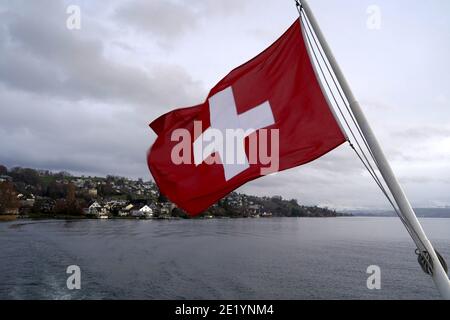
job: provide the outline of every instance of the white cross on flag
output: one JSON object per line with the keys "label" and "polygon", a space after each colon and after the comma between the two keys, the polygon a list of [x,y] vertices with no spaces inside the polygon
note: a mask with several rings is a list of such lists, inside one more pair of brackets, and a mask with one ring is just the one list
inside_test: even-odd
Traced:
{"label": "white cross on flag", "polygon": [[[220,157],[223,161],[225,181],[227,181],[241,173],[250,167],[248,160],[245,155],[245,146],[244,139],[258,130],[275,124],[274,118],[270,104],[268,101],[242,114],[238,114],[231,86],[209,98],[209,107],[211,127],[201,134],[194,142],[194,161],[196,165],[200,165],[213,153],[217,152]],[[223,146],[228,142],[225,140],[217,141],[213,141],[210,148],[204,142],[209,137],[213,135],[212,130],[219,130],[223,137],[226,137],[226,130],[242,130],[243,134],[239,136],[240,140],[233,144],[232,149]],[[236,162],[234,157],[233,157],[235,153],[245,156],[243,163]],[[226,153],[228,149],[232,155],[233,159]]]}

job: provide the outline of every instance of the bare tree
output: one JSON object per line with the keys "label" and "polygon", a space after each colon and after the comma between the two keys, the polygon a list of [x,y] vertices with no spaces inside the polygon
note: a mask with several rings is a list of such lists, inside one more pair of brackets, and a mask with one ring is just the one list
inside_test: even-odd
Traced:
{"label": "bare tree", "polygon": [[8,212],[9,211],[14,210],[19,208],[19,203],[17,199],[17,195],[14,187],[12,183],[8,182],[4,182],[0,183],[0,214],[7,214]]}

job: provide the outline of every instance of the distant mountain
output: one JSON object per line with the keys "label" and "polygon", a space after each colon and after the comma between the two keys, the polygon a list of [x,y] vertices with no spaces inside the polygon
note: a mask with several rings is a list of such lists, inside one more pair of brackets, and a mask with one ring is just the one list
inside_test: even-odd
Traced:
{"label": "distant mountain", "polygon": [[[446,207],[444,208],[415,208],[414,211],[418,217],[427,218],[450,218],[450,207]],[[397,216],[393,210],[350,210],[345,212],[351,213],[354,216],[381,217],[392,217]]]}

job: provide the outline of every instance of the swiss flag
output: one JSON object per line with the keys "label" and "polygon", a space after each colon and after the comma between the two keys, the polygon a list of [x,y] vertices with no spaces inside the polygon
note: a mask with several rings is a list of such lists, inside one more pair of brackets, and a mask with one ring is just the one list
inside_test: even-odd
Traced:
{"label": "swiss flag", "polygon": [[[148,166],[161,192],[173,202],[191,215],[199,214],[235,189],[247,182],[274,171],[281,171],[313,161],[345,142],[346,138],[332,112],[322,91],[313,69],[302,34],[300,22],[296,21],[276,42],[263,52],[248,62],[232,71],[211,90],[205,102],[199,105],[170,112],[153,121],[150,125],[158,137],[148,153]],[[241,129],[246,132],[241,138],[231,139],[225,133]],[[244,156],[233,162],[237,157],[231,157],[233,149],[236,154],[244,151]],[[260,157],[261,152],[268,157]],[[222,132],[223,138],[217,137]],[[266,160],[271,158],[271,164]],[[233,148],[227,149],[230,144]]]}

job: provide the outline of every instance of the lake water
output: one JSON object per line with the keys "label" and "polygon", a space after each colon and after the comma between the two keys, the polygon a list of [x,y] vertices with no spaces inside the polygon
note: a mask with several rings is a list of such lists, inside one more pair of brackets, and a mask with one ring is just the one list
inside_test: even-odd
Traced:
{"label": "lake water", "polygon": [[[143,220],[19,221],[0,223],[0,299],[434,299],[439,297],[430,277],[424,274],[417,263],[413,243],[397,218],[349,218],[312,219],[298,218],[199,220],[179,220],[175,221]],[[422,219],[423,226],[438,250],[450,262],[450,219]],[[81,290],[69,291],[66,285],[68,265],[78,265],[81,269]],[[381,290],[368,290],[366,284],[367,276],[366,270],[369,265],[378,265],[381,269]]]}

